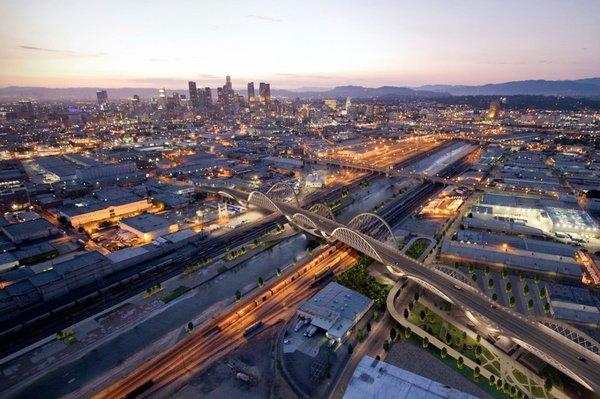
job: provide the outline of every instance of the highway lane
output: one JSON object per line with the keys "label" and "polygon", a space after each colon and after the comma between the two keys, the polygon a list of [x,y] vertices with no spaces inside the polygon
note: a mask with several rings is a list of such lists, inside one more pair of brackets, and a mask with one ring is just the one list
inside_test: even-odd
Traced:
{"label": "highway lane", "polygon": [[[355,251],[347,248],[341,243],[335,248],[330,248],[305,264],[299,265],[285,274],[281,280],[271,284],[238,304],[232,309],[200,329],[191,336],[157,358],[151,360],[95,395],[96,398],[112,398],[123,397],[150,379],[154,380],[152,387],[144,392],[144,396],[164,387],[188,373],[189,369],[196,368],[214,361],[239,343],[246,328],[259,320],[277,320],[288,310],[296,307],[316,291],[317,287],[311,287],[315,275],[329,268],[342,270],[354,264],[358,257]],[[271,297],[267,297],[269,290],[276,291]],[[297,276],[298,271],[307,270],[302,275]],[[216,325],[220,328],[220,332],[215,332]],[[258,301],[256,307],[252,304]]]}

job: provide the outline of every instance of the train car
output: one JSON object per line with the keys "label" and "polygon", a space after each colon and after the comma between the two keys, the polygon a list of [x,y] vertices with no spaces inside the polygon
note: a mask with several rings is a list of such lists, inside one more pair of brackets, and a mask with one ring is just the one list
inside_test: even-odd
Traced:
{"label": "train car", "polygon": [[243,336],[247,338],[248,337],[261,328],[261,327],[265,324],[261,321],[255,323],[249,327],[244,331]]}
{"label": "train car", "polygon": [[132,399],[137,397],[149,389],[154,385],[154,383],[152,379],[150,379],[145,382],[137,387],[133,390],[128,393],[123,397],[126,399]]}

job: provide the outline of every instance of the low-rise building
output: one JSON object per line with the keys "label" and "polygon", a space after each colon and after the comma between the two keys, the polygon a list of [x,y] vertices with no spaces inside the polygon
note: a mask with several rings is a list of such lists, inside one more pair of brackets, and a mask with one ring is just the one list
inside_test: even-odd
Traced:
{"label": "low-rise building", "polygon": [[331,282],[307,301],[301,305],[298,311],[298,315],[311,320],[311,324],[326,331],[326,336],[339,342],[343,342],[350,334],[352,328],[357,324],[373,305],[373,301],[367,297],[359,293],[337,283]]}
{"label": "low-rise building", "polygon": [[140,215],[123,219],[119,223],[119,227],[124,230],[131,232],[144,241],[149,242],[161,236],[178,231],[179,227],[177,223],[173,224],[159,216],[147,213],[145,213]]}
{"label": "low-rise building", "polygon": [[419,375],[368,356],[363,356],[356,368],[344,393],[343,399],[382,399],[386,398],[407,399],[426,399],[444,398],[451,399],[475,399],[476,397]]}
{"label": "low-rise building", "polygon": [[2,232],[15,244],[19,244],[26,241],[30,241],[51,236],[59,233],[58,228],[45,219],[41,218],[24,222],[11,224],[1,227]]}

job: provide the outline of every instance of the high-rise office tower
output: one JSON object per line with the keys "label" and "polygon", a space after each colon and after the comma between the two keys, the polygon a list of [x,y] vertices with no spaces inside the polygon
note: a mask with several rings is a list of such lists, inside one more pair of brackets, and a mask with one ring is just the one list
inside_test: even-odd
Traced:
{"label": "high-rise office tower", "polygon": [[500,100],[492,100],[490,103],[489,109],[487,113],[487,117],[490,119],[496,119],[500,117],[501,108],[501,104]]}
{"label": "high-rise office tower", "polygon": [[193,110],[197,108],[199,104],[198,99],[198,94],[196,84],[196,82],[190,81],[188,82],[189,92],[189,102],[190,106]]}
{"label": "high-rise office tower", "polygon": [[160,88],[159,91],[158,105],[159,109],[165,109],[167,104],[166,89],[164,88]]}
{"label": "high-rise office tower", "polygon": [[211,108],[213,103],[212,98],[212,93],[210,87],[205,87],[204,90],[204,105],[206,109],[210,109]]}
{"label": "high-rise office tower", "polygon": [[252,107],[255,103],[255,95],[254,82],[249,82],[247,85],[247,94],[248,104]]}
{"label": "high-rise office tower", "polygon": [[231,79],[229,75],[227,75],[226,78],[226,82],[225,86],[227,90],[232,90],[232,88]]}
{"label": "high-rise office tower", "polygon": [[97,100],[99,105],[103,105],[107,103],[108,103],[108,98],[107,91],[105,90],[98,90],[96,94],[97,94]]}
{"label": "high-rise office tower", "polygon": [[270,84],[268,83],[261,82],[259,86],[259,97],[261,104],[269,104],[271,101]]}

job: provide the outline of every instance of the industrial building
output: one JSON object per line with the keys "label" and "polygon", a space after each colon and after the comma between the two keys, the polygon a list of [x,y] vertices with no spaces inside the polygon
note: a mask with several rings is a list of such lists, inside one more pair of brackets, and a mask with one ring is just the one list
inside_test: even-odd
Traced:
{"label": "industrial building", "polygon": [[162,217],[147,213],[145,213],[140,215],[123,219],[119,223],[119,227],[134,234],[143,241],[148,242],[153,240],[161,236],[178,231],[179,225],[170,223]]}
{"label": "industrial building", "polygon": [[65,217],[71,224],[72,226],[77,227],[92,223],[145,211],[151,208],[152,204],[145,198],[140,197],[126,190],[114,189],[100,191],[92,197],[86,197],[79,200],[75,203],[62,206],[59,210],[60,215]]}
{"label": "industrial building", "polygon": [[346,388],[343,399],[385,399],[389,398],[424,399],[440,398],[455,399],[475,399],[476,397],[403,369],[365,355],[358,364]]}
{"label": "industrial building", "polygon": [[311,320],[311,324],[326,331],[326,336],[339,342],[343,342],[350,334],[352,328],[357,324],[373,305],[373,301],[365,296],[359,293],[334,282],[331,282],[301,306],[298,311],[298,315]]}
{"label": "industrial building", "polygon": [[19,244],[26,241],[30,241],[55,235],[59,233],[58,228],[45,219],[41,218],[24,222],[7,225],[0,228],[5,235],[15,244]]}
{"label": "industrial building", "polygon": [[550,235],[568,235],[576,237],[597,237],[600,233],[600,229],[597,222],[586,212],[580,209],[576,202],[570,203],[562,201],[503,195],[493,194],[484,194],[478,205],[473,205],[471,209],[472,216],[481,219],[495,219],[508,220],[539,229]]}
{"label": "industrial building", "polygon": [[548,283],[545,286],[550,306],[550,313],[553,318],[576,324],[585,327],[596,329],[600,328],[600,297],[597,293],[586,288],[557,284]]}

